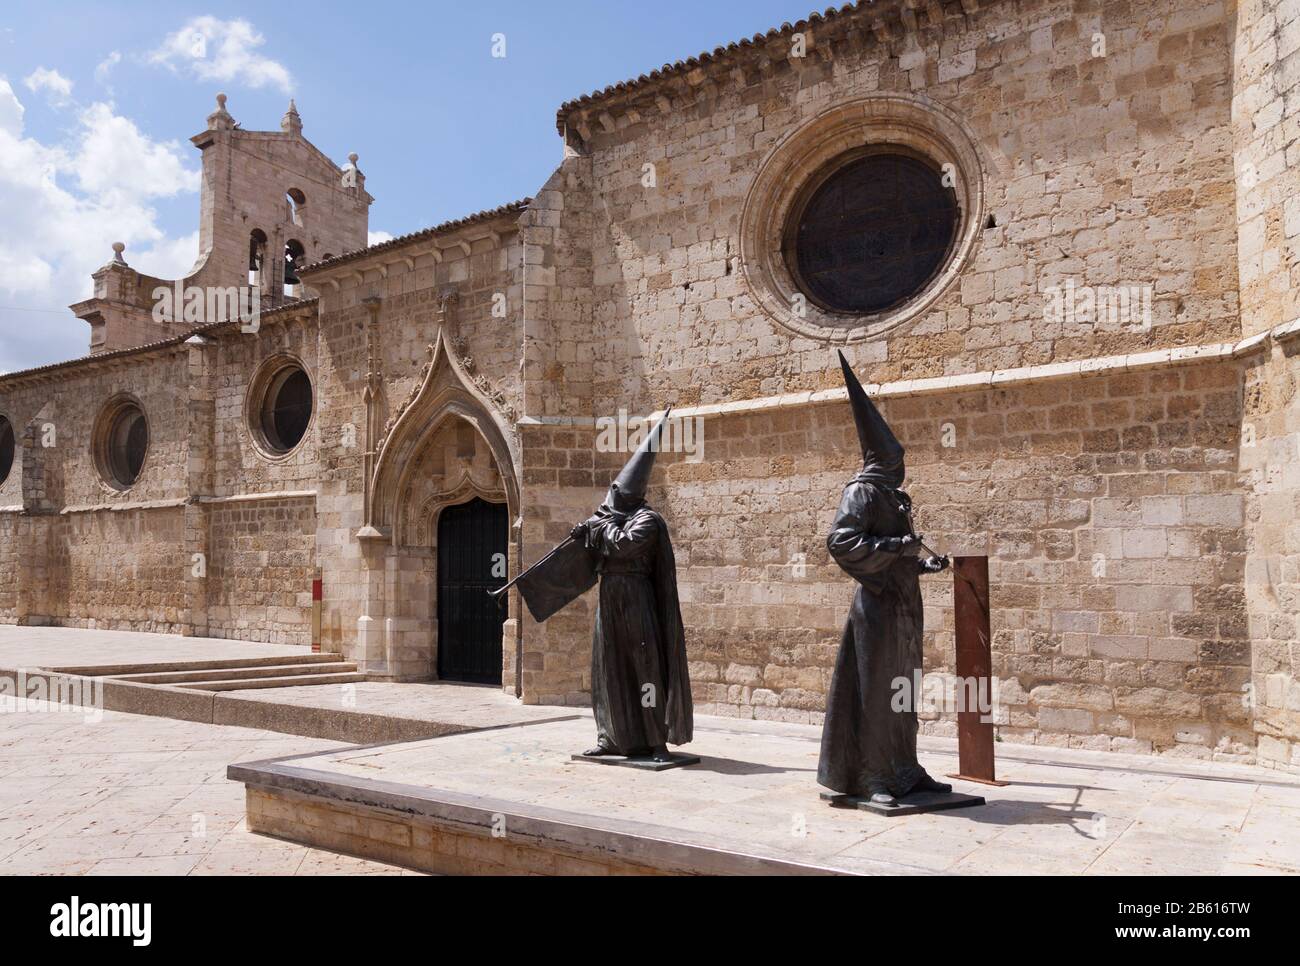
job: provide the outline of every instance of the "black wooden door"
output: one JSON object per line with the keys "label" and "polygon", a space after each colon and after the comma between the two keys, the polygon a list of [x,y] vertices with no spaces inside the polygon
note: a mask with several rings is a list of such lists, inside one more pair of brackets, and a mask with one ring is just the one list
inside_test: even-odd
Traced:
{"label": "black wooden door", "polygon": [[441,511],[438,527],[438,673],[439,679],[501,684],[502,666],[502,625],[507,613],[487,592],[505,584],[508,517],[506,505],[475,499],[467,503],[448,507]]}

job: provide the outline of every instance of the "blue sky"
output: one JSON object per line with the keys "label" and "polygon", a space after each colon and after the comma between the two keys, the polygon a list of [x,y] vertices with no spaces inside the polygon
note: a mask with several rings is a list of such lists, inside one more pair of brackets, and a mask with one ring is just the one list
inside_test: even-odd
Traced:
{"label": "blue sky", "polygon": [[[87,326],[60,308],[89,294],[89,274],[110,257],[112,240],[127,241],[127,262],[144,271],[171,277],[182,274],[196,255],[198,153],[187,140],[203,128],[217,90],[228,93],[230,113],[247,129],[276,129],[291,94],[296,99],[307,137],[338,163],[355,150],[373,196],[370,230],[397,235],[529,195],[543,183],[562,155],[553,115],[563,101],[808,14],[808,0],[657,0],[653,5],[617,0],[432,2],[424,3],[209,4],[6,0],[0,12],[0,371],[10,371],[85,354]],[[492,57],[493,34],[505,34],[506,57]]]}

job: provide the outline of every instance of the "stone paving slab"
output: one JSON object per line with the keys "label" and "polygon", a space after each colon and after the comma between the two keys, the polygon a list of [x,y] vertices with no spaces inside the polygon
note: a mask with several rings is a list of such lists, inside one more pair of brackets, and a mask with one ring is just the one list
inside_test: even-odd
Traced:
{"label": "stone paving slab", "polygon": [[[1211,874],[1235,873],[1298,874],[1300,864],[1300,778],[1255,767],[1000,744],[999,777],[1010,783],[1002,788],[955,781],[955,790],[985,796],[986,806],[898,818],[833,808],[821,801],[815,779],[819,731],[815,727],[700,717],[690,751],[703,757],[699,765],[657,773],[617,768],[594,768],[569,757],[590,742],[593,724],[587,717],[375,747],[336,749],[281,761],[231,767],[245,781],[317,793],[353,803],[382,806],[403,795],[462,810],[480,801],[484,814],[509,808],[529,821],[541,818],[590,832],[640,836],[644,843],[693,846],[810,868],[852,873]],[[956,742],[928,737],[921,742],[923,763],[936,775],[955,770]]]}
{"label": "stone paving slab", "polygon": [[296,656],[311,652],[308,647],[144,632],[0,624],[0,669],[112,666],[146,664],[166,665],[197,661]]}
{"label": "stone paving slab", "polygon": [[0,712],[0,874],[175,875],[332,875],[415,874],[401,868],[275,840],[247,832],[244,787],[224,777],[229,763],[249,758],[339,749],[339,743],[254,730],[105,711],[96,721],[82,712],[32,703],[25,710]]}

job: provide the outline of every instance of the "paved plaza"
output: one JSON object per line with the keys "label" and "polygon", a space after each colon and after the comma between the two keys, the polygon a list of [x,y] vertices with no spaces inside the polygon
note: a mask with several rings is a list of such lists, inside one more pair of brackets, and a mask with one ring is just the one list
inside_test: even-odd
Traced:
{"label": "paved plaza", "polygon": [[[702,718],[692,750],[705,757],[701,765],[657,774],[570,761],[592,727],[583,719],[489,730],[367,749],[255,730],[109,712],[96,721],[73,711],[28,710],[0,714],[0,872],[7,874],[382,874],[403,869],[251,834],[245,827],[243,785],[225,779],[228,764],[302,755],[293,764],[345,778],[355,776],[561,812],[591,828],[608,827],[847,872],[879,873],[1300,874],[1300,779],[1260,769],[1000,744],[999,774],[1012,783],[999,789],[958,783],[958,789],[986,795],[988,807],[895,819],[830,809],[817,800],[815,728]],[[923,762],[937,773],[951,771],[957,760],[950,742],[923,738]]]}
{"label": "paved plaza", "polygon": [[[0,872],[7,874],[382,874],[406,869],[248,832],[244,784],[227,778],[229,767],[272,761],[272,769],[319,785],[326,798],[341,788],[357,802],[381,788],[373,807],[406,793],[466,815],[506,813],[539,828],[577,830],[582,836],[684,854],[701,849],[755,859],[761,867],[872,874],[1300,874],[1300,775],[1237,763],[1141,756],[1006,743],[997,744],[998,788],[957,781],[956,790],[985,795],[987,806],[896,819],[831,808],[819,800],[816,780],[819,728],[797,724],[698,715],[691,752],[703,758],[699,765],[659,773],[574,761],[569,756],[591,745],[595,727],[587,709],[524,705],[497,689],[467,685],[362,683],[225,692],[217,697],[266,706],[265,721],[290,723],[299,715],[364,714],[374,719],[436,722],[445,734],[373,745],[115,710],[83,712],[34,702],[0,701]],[[284,656],[293,649],[234,641],[201,643],[170,635],[0,626],[0,667],[106,667],[121,663],[178,666],[220,644],[219,659]],[[934,775],[951,774],[957,766],[955,741],[922,737],[921,760]],[[407,862],[399,848],[387,861]]]}
{"label": "paved plaza", "polygon": [[226,765],[246,758],[337,749],[337,743],[246,729],[103,711],[101,717],[43,706],[34,709],[0,712],[0,875],[252,875],[399,874],[404,870],[249,833],[244,824],[244,787],[225,778]]}

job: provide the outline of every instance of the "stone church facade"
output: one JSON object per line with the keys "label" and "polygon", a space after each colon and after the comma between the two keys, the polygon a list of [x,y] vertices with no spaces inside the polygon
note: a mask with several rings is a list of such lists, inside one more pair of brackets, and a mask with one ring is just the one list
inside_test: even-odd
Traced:
{"label": "stone church facade", "polygon": [[[89,356],[0,378],[0,416],[14,443],[0,492],[0,619],[310,644],[312,578],[322,580],[321,642],[380,678],[491,680],[530,703],[584,703],[589,685],[591,595],[538,626],[513,598],[502,624],[478,606],[488,587],[539,558],[595,506],[626,454],[598,444],[605,419],[663,410],[702,428],[700,453],[662,452],[649,498],[673,527],[696,704],[706,713],[817,722],[851,589],[825,552],[824,532],[859,453],[833,350],[842,348],[905,444],[919,531],[941,552],[990,556],[999,724],[1006,740],[1300,765],[1300,455],[1300,299],[1300,2],[1144,0],[882,0],[815,16],[566,103],[556,115],[564,159],[533,197],[366,248],[368,194],[355,157],[339,168],[310,145],[292,108],[277,132],[243,131],[221,104],[194,143],[203,153],[201,259],[184,285],[258,287],[260,320],[156,318],[152,292],[173,282],[138,276],[117,252],[75,314],[91,324]],[[954,668],[950,581],[927,580],[926,669],[940,676]],[[927,731],[951,734],[952,716],[941,707],[924,714]],[[859,271],[867,250],[888,270]]]}

